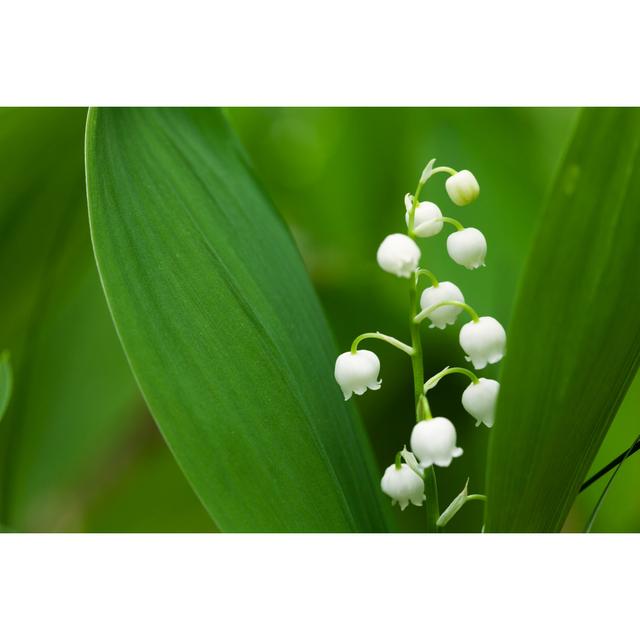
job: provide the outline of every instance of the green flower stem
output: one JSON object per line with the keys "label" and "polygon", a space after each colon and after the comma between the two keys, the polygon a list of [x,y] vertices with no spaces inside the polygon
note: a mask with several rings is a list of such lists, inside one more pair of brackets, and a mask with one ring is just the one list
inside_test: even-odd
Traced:
{"label": "green flower stem", "polygon": [[[422,390],[424,378],[422,346],[419,329],[416,323],[411,322],[410,329],[411,341],[413,350],[412,361],[412,365],[414,384],[414,406],[416,410],[416,418],[420,419],[420,400],[423,395]],[[413,278],[411,283],[410,292],[410,298],[411,318],[413,318],[417,305],[417,288],[416,284],[417,278]]]}
{"label": "green flower stem", "polygon": [[443,217],[436,220],[438,221],[450,224],[456,227],[457,231],[465,230],[464,229],[465,227],[456,219],[448,217]]}
{"label": "green flower stem", "polygon": [[439,286],[439,282],[435,276],[432,272],[426,269],[421,268],[416,271],[416,277],[418,280],[421,275],[428,277],[431,282],[433,287],[436,288]]}
{"label": "green flower stem", "polygon": [[422,394],[420,398],[416,415],[418,421],[423,420],[428,420],[432,418],[432,416],[426,395]]}
{"label": "green flower stem", "polygon": [[[451,167],[441,166],[430,170],[426,179],[421,176],[413,196],[412,206],[409,212],[408,221],[408,234],[411,238],[415,238],[414,221],[415,223],[415,211],[418,204],[421,190],[431,176],[437,173],[448,173],[452,176],[458,172]],[[443,222],[448,222],[455,225],[460,231],[464,228],[458,221],[451,218],[442,218]],[[435,160],[430,161],[434,162]]]}
{"label": "green flower stem", "polygon": [[351,347],[351,353],[354,354],[357,352],[357,346],[362,340],[372,338],[378,339],[386,342],[408,354],[409,356],[413,356],[414,350],[412,347],[390,336],[388,336],[379,332],[375,332],[371,333],[364,333],[355,338]]}
{"label": "green flower stem", "polygon": [[395,467],[397,470],[401,469],[402,465],[402,451],[398,452],[397,453],[395,457]]}
{"label": "green flower stem", "polygon": [[427,519],[427,533],[438,533],[439,529],[436,523],[440,517],[438,498],[438,492],[435,471],[432,465],[424,470],[423,478],[424,482],[426,499],[425,503]]}
{"label": "green flower stem", "polygon": [[462,493],[457,496],[443,512],[438,521],[438,527],[445,527],[449,522],[464,506],[468,501],[481,501],[486,503],[486,496],[479,494],[466,495],[468,480]]}
{"label": "green flower stem", "polygon": [[485,495],[479,494],[471,494],[466,497],[465,502],[477,500],[478,501],[482,501],[486,502],[487,498]]}
{"label": "green flower stem", "polygon": [[425,383],[424,388],[425,393],[436,385],[438,381],[447,375],[457,373],[462,374],[470,378],[473,384],[478,384],[479,380],[475,373],[465,368],[459,367],[454,367],[450,368],[448,367],[432,377]]}
{"label": "green flower stem", "polygon": [[416,237],[414,228],[415,216],[415,211],[417,207],[419,200],[420,193],[425,183],[419,181],[413,196],[412,206],[409,212],[408,221],[408,234],[412,239]]}
{"label": "green flower stem", "polygon": [[[422,346],[419,327],[413,320],[417,310],[417,286],[418,274],[410,282],[410,330],[413,353],[411,357],[414,383],[414,404],[416,412],[416,420],[421,421],[423,414],[431,418],[431,414],[428,402],[423,392],[424,379],[423,358]],[[436,478],[434,468],[431,466],[425,470],[423,477],[425,485],[427,524],[427,532],[434,533],[438,531],[436,523],[439,517],[438,495]]]}
{"label": "green flower stem", "polygon": [[439,308],[445,306],[457,306],[468,312],[471,317],[473,322],[479,322],[479,317],[475,310],[469,305],[465,303],[457,301],[442,301],[423,310],[413,318],[413,322],[416,324],[420,324],[423,320],[427,318],[430,313]]}
{"label": "green flower stem", "polygon": [[429,175],[433,175],[437,173],[443,173],[441,172],[449,173],[451,176],[456,175],[457,171],[453,168],[444,166],[440,166],[431,170],[431,174]]}
{"label": "green flower stem", "polygon": [[[412,206],[409,212],[408,221],[408,234],[411,238],[415,238],[414,221],[415,223],[415,211],[418,204],[421,190],[431,176],[438,173],[448,173],[452,176],[458,172],[451,167],[441,166],[430,170],[425,180],[423,180],[424,171],[421,176],[413,196]],[[453,224],[461,231],[464,227],[455,219],[445,217],[441,220]],[[436,162],[433,159],[429,164]]]}

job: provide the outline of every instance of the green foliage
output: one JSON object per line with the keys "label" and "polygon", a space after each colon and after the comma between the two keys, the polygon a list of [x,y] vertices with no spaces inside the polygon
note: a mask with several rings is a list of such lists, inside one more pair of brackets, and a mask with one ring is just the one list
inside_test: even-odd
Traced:
{"label": "green foliage", "polygon": [[[466,381],[448,376],[429,397],[434,412],[452,418],[465,456],[437,474],[442,506],[454,502],[468,476],[473,493],[489,493],[489,527],[495,530],[558,530],[581,480],[624,450],[639,433],[640,375],[606,431],[632,372],[636,350],[638,267],[633,250],[637,144],[637,110],[587,112],[565,164],[560,159],[576,123],[573,109],[342,109],[256,108],[227,110],[260,181],[293,232],[314,287],[340,344],[334,345],[289,236],[247,170],[243,154],[217,113],[207,110],[110,110],[94,115],[93,141],[99,143],[102,214],[100,252],[111,261],[105,280],[122,340],[150,404],[178,461],[223,530],[385,530],[377,479],[408,438],[413,422],[410,365],[405,355],[380,343],[382,389],[345,403],[331,377],[334,358],[358,333],[379,330],[407,341],[406,286],[378,269],[374,256],[381,238],[403,226],[403,196],[428,158],[474,170],[483,189],[478,202],[462,211],[451,204],[435,176],[424,194],[447,214],[483,230],[489,242],[487,268],[472,273],[450,262],[443,236],[419,241],[427,266],[462,288],[469,303],[507,325],[509,340],[498,420],[492,432],[475,426],[459,404]],[[92,255],[86,212],[82,151],[85,109],[0,109],[0,347],[10,350],[14,389],[6,406],[6,365],[0,360],[0,473],[0,530],[135,531],[210,531],[216,528],[148,416],[110,318]],[[635,531],[640,525],[636,488],[640,478],[638,453],[623,464],[594,523],[595,531]],[[464,363],[455,329],[424,331],[426,375]],[[563,529],[582,532],[608,477],[579,494]],[[448,523],[445,531],[480,531],[483,505],[466,505]],[[423,509],[393,510],[393,529],[424,531]],[[360,410],[378,461],[373,465],[353,408]],[[483,483],[488,436],[495,437],[486,487]],[[543,201],[560,164],[561,171],[542,222]],[[537,227],[541,229],[521,287],[519,283]],[[521,294],[515,317],[510,314],[517,285]],[[245,359],[253,359],[246,379],[239,374]],[[501,363],[482,373],[497,378]]]}
{"label": "green foliage", "polygon": [[0,297],[3,301],[3,312],[0,316],[0,344],[11,349],[14,376],[14,394],[0,430],[0,485],[2,489],[0,522],[18,530],[55,530],[69,509],[68,494],[115,445],[130,422],[127,418],[140,400],[108,315],[91,252],[86,217],[82,151],[85,111],[81,109],[4,109],[0,111],[0,242]]}
{"label": "green foliage", "polygon": [[351,406],[344,403],[331,372],[337,351],[290,234],[252,177],[234,139],[220,113],[213,110],[150,109],[91,109],[87,129],[87,175],[91,226],[96,258],[110,308],[130,364],[151,410],[180,466],[220,528],[226,531],[378,531],[386,529],[369,449]]}
{"label": "green foliage", "polygon": [[12,390],[13,380],[9,351],[5,351],[0,354],[0,421],[1,421],[9,403]]}
{"label": "green foliage", "polygon": [[[375,329],[408,341],[406,285],[378,269],[374,255],[383,236],[401,230],[404,223],[404,193],[414,189],[416,180],[427,159],[436,156],[438,163],[470,168],[481,183],[481,198],[463,210],[451,204],[443,186],[446,176],[435,176],[425,190],[424,198],[436,202],[444,214],[460,218],[466,225],[479,227],[488,239],[487,267],[471,272],[453,263],[447,254],[443,235],[419,241],[425,263],[441,280],[450,280],[460,286],[471,305],[501,321],[509,329],[515,290],[545,198],[572,131],[577,111],[572,109],[509,109],[267,108],[231,109],[231,119],[255,165],[259,177],[293,231],[318,294],[343,352],[357,334]],[[381,358],[382,389],[351,400],[361,413],[376,453],[380,475],[407,441],[414,422],[411,369],[407,356],[383,343],[372,345]],[[435,415],[446,415],[454,422],[464,455],[447,469],[437,472],[441,506],[451,503],[469,477],[470,492],[483,494],[489,433],[485,427],[477,427],[461,405],[460,396],[467,384],[462,377],[448,376],[428,398]],[[443,332],[424,328],[425,374],[431,376],[446,366],[466,366],[454,326]],[[471,503],[447,525],[446,531],[481,531],[483,506]],[[422,509],[393,510],[397,528],[406,531],[424,531],[425,517]],[[492,365],[483,375],[497,377],[499,365]]]}
{"label": "green foliage", "polygon": [[110,533],[126,532],[131,533],[183,533],[216,532],[215,527],[210,517],[193,492],[159,434],[145,444],[144,449],[92,502],[86,511],[83,526],[87,531]]}
{"label": "green foliage", "polygon": [[609,477],[595,506],[588,520],[584,530],[586,533],[590,533],[593,529],[594,524],[596,520],[604,502],[608,495],[612,485],[615,479],[625,462],[636,450],[637,445],[640,441],[640,435],[635,438],[635,439],[631,446],[622,454],[620,461],[616,463],[615,459],[609,464],[617,464],[609,474]]}
{"label": "green foliage", "polygon": [[[618,469],[616,480],[608,489],[606,499],[601,505],[592,529],[595,532],[622,532],[637,531],[640,527],[640,503],[636,498],[636,489],[640,483],[640,453],[636,453]],[[589,477],[625,451],[640,432],[638,417],[640,413],[640,376],[637,372],[635,377],[595,458],[587,475]],[[583,531],[586,523],[593,512],[610,477],[612,471],[579,494],[565,525],[564,530],[574,532]]]}
{"label": "green foliage", "polygon": [[627,109],[592,109],[584,112],[555,184],[526,268],[513,318],[496,425],[491,441],[487,477],[487,528],[491,531],[558,531],[562,525],[639,363],[640,351],[637,293],[640,289],[640,264],[637,259],[637,241],[640,231],[640,111]]}

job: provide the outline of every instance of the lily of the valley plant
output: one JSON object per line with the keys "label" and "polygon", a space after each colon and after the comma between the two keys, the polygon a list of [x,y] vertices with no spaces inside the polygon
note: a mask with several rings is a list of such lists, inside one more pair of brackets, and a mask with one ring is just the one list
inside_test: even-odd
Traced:
{"label": "lily of the valley plant", "polygon": [[[493,426],[499,388],[497,381],[477,376],[472,370],[460,367],[447,367],[425,382],[420,326],[427,319],[431,328],[443,329],[454,324],[464,310],[471,319],[459,331],[459,342],[473,368],[479,370],[502,359],[506,346],[506,334],[500,323],[492,317],[479,315],[466,301],[462,292],[453,282],[440,282],[432,272],[420,266],[421,251],[415,239],[432,237],[440,233],[447,223],[456,229],[447,238],[447,251],[453,261],[469,270],[484,266],[487,249],[486,239],[478,229],[463,226],[457,219],[443,216],[436,203],[418,200],[423,187],[432,176],[438,173],[451,174],[445,184],[447,192],[454,205],[465,206],[476,200],[480,190],[476,177],[468,170],[457,171],[449,167],[434,167],[435,160],[431,160],[422,173],[414,194],[405,196],[405,221],[408,232],[389,235],[382,241],[377,253],[378,264],[386,272],[409,281],[409,312],[411,344],[406,344],[395,338],[378,332],[361,334],[352,343],[351,350],[338,356],[335,367],[335,378],[343,392],[345,400],[381,387],[379,358],[372,351],[357,348],[363,340],[373,338],[385,341],[406,353],[411,359],[413,373],[416,422],[410,435],[410,451],[405,447],[397,453],[394,463],[387,468],[381,481],[381,489],[403,510],[411,503],[418,506],[426,505],[428,530],[435,531],[446,524],[468,500],[486,500],[485,496],[467,493],[467,486],[443,513],[439,512],[435,467],[447,467],[464,452],[457,444],[456,429],[450,420],[442,416],[432,416],[427,395],[445,375],[461,374],[470,378],[470,384],[463,392],[461,401],[464,408],[480,425]],[[431,283],[418,298],[418,288],[421,278],[426,278]]]}

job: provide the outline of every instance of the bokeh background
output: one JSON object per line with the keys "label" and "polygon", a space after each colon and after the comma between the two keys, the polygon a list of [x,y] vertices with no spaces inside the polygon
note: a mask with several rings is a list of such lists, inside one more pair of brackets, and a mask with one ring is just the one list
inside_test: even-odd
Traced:
{"label": "bokeh background", "polygon": [[[0,427],[0,522],[6,530],[130,532],[215,531],[215,527],[192,492],[154,426],[130,374],[104,303],[89,243],[83,180],[84,109],[0,109],[0,349],[10,347],[16,381],[10,408]],[[424,194],[447,214],[484,231],[489,245],[486,268],[469,273],[446,256],[444,235],[422,240],[423,263],[441,279],[458,283],[471,305],[508,325],[518,281],[550,185],[576,122],[577,109],[234,108],[225,110],[260,181],[290,226],[336,336],[337,352],[346,350],[355,334],[377,330],[408,339],[406,283],[380,271],[374,257],[381,238],[404,227],[403,194],[413,190],[422,166],[434,156],[443,164],[472,170],[481,184],[481,198],[472,206],[458,210],[447,198],[442,175],[432,178]],[[408,439],[413,422],[411,372],[407,356],[380,342],[382,390],[356,399],[382,471]],[[451,375],[429,394],[433,410],[454,420],[465,455],[450,468],[438,472],[441,503],[447,505],[469,479],[472,492],[482,492],[489,430],[474,425],[459,403],[465,381]],[[594,531],[640,531],[640,458],[630,458],[618,475],[595,524]],[[633,383],[592,468],[596,470],[632,443],[639,430],[640,378]],[[448,365],[465,365],[454,329],[424,331],[427,376]],[[602,479],[580,495],[567,521],[565,531],[581,530],[606,481]],[[448,530],[481,530],[482,504],[471,503],[450,523]],[[420,531],[423,526],[421,509],[395,510],[399,530]],[[487,376],[499,376],[499,364],[486,369]]]}

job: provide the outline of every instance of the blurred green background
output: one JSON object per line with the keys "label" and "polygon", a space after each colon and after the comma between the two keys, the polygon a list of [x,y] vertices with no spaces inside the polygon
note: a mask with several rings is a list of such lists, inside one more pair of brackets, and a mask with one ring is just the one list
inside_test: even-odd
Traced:
{"label": "blurred green background", "polygon": [[[198,502],[156,430],[130,374],[103,299],[89,241],[83,179],[84,109],[0,109],[0,349],[10,347],[16,384],[9,409],[0,427],[0,524],[12,531],[215,531],[215,527]],[[473,171],[481,184],[482,196],[472,207],[457,210],[448,200],[439,176],[431,180],[423,197],[436,202],[444,212],[484,231],[489,245],[486,268],[469,273],[446,256],[444,235],[421,241],[425,266],[460,286],[470,304],[508,325],[518,280],[548,189],[575,124],[577,109],[360,108],[235,108],[225,110],[257,175],[292,230],[337,338],[337,352],[346,350],[355,335],[376,329],[407,340],[407,284],[380,271],[374,254],[383,236],[403,229],[403,195],[412,189],[427,159]],[[375,348],[382,360],[382,390],[356,399],[382,471],[407,440],[413,423],[411,373],[406,356],[383,344]],[[452,375],[429,394],[433,410],[454,420],[464,455],[457,464],[438,472],[441,504],[448,504],[469,478],[472,492],[482,492],[488,430],[475,426],[458,401],[466,382]],[[634,490],[640,480],[640,458],[631,458],[620,471],[595,524],[594,531],[640,531],[640,504]],[[594,471],[630,445],[637,434],[640,411],[640,381],[635,380],[595,462]],[[455,330],[425,332],[426,373],[431,375],[447,365],[464,365]],[[606,480],[601,480],[581,494],[564,527],[568,532],[581,530]],[[481,503],[471,503],[450,523],[448,530],[481,530]],[[400,530],[421,531],[423,512],[413,508],[395,512]],[[499,364],[487,369],[487,376],[497,376]]]}

